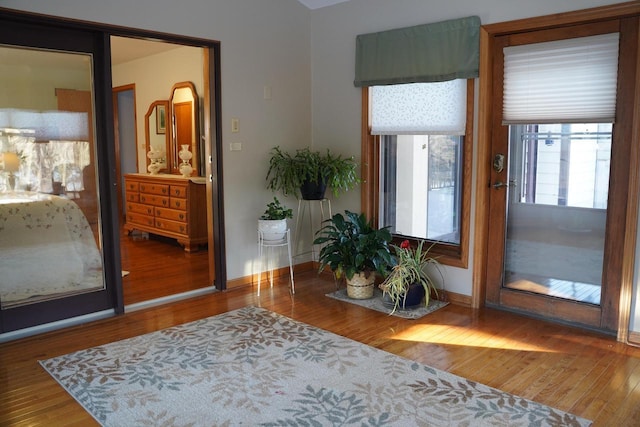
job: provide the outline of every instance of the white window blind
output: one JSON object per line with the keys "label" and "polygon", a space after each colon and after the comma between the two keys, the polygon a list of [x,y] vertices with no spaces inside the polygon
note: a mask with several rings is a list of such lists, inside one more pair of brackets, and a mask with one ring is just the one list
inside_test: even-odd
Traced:
{"label": "white window blind", "polygon": [[447,135],[464,135],[466,122],[466,79],[457,79],[444,82],[430,83],[417,83],[381,86],[372,86],[370,95],[371,105],[371,133],[377,135],[426,135],[430,134]]}
{"label": "white window blind", "polygon": [[503,124],[530,123],[564,123],[613,122],[615,118],[619,33],[611,33],[600,35],[524,45],[514,46],[504,48],[504,87]]}

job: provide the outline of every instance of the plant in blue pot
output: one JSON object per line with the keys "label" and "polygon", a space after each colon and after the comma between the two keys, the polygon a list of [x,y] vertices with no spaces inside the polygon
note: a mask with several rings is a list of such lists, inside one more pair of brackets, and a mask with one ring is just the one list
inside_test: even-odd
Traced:
{"label": "plant in blue pot", "polygon": [[427,307],[432,296],[438,297],[438,285],[432,276],[435,271],[444,282],[439,261],[429,253],[433,245],[424,248],[425,240],[420,240],[413,248],[408,239],[404,240],[399,246],[391,245],[395,252],[396,263],[379,287],[383,292],[383,301],[387,306],[392,307],[394,312],[398,309],[408,309],[417,307],[423,303]]}

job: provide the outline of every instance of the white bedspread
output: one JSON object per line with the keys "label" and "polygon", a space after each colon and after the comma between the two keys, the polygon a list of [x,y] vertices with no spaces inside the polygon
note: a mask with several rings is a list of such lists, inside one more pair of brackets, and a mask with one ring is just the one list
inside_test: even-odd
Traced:
{"label": "white bedspread", "polygon": [[104,288],[102,260],[93,233],[82,211],[73,201],[58,196],[28,192],[0,193],[0,300],[3,308],[19,304],[39,301],[43,299],[79,293]]}

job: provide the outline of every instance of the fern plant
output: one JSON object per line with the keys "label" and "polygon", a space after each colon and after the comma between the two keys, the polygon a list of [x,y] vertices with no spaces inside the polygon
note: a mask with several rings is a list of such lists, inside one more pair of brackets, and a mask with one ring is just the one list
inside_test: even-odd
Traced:
{"label": "fern plant", "polygon": [[357,172],[357,164],[353,157],[344,157],[332,153],[327,149],[325,154],[305,148],[296,150],[295,154],[284,151],[277,145],[270,152],[269,168],[266,177],[267,187],[273,191],[279,191],[286,196],[293,195],[300,198],[301,194],[300,189],[305,182],[320,183],[326,183],[331,189],[332,193],[336,197],[352,188],[360,182]]}

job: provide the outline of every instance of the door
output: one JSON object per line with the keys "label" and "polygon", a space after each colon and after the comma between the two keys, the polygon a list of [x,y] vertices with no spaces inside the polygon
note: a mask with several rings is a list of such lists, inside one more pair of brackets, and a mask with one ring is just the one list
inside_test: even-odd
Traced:
{"label": "door", "polygon": [[109,193],[100,187],[99,170],[109,167],[98,162],[98,147],[104,148],[104,124],[96,125],[96,103],[104,102],[104,89],[99,82],[108,81],[99,65],[103,59],[102,39],[91,32],[56,29],[34,25],[24,26],[11,22],[0,22],[0,56],[3,64],[12,64],[4,68],[0,82],[0,152],[3,158],[0,184],[0,328],[1,333],[96,312],[112,311],[118,307],[114,274],[106,268],[105,259],[113,256],[108,214],[104,216],[100,203],[109,203]]}
{"label": "door", "polygon": [[[493,46],[494,72],[491,150],[489,193],[489,216],[486,273],[486,300],[488,304],[611,331],[617,330],[625,235],[624,221],[627,208],[627,185],[629,171],[632,112],[625,103],[633,102],[629,95],[635,85],[635,54],[621,55],[614,66],[613,98],[614,116],[613,120],[522,119],[510,121],[508,74],[513,72],[506,58],[514,45],[530,49],[534,44],[581,39],[616,34],[616,47],[625,52],[636,52],[637,24],[634,20],[623,21],[613,20],[602,23],[497,37]],[[551,75],[553,64],[541,71],[544,76]],[[585,90],[596,84],[590,80],[582,86]],[[568,107],[573,114],[579,107]],[[551,109],[550,104],[541,109]]]}
{"label": "door", "polygon": [[114,116],[115,124],[114,135],[116,154],[116,193],[121,195],[118,202],[118,209],[120,218],[124,218],[124,208],[125,204],[124,193],[124,174],[137,172],[138,168],[137,161],[138,156],[137,151],[136,126],[135,101],[135,84],[113,88]]}

